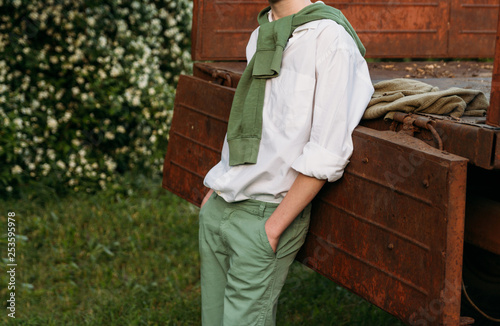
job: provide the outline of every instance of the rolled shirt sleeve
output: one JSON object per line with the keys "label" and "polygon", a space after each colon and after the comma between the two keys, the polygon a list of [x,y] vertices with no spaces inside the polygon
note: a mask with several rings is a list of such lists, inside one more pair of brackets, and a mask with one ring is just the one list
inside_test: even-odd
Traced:
{"label": "rolled shirt sleeve", "polygon": [[[250,199],[279,203],[286,195],[299,172],[312,177],[334,181],[341,177],[353,150],[351,135],[353,130],[360,120],[371,97],[373,90],[366,63],[350,35],[339,25],[331,20],[319,20],[307,23],[298,27],[289,40],[283,54],[282,68],[279,76],[267,81],[264,101],[262,135],[257,163],[234,166],[229,165],[227,140],[224,144],[220,162],[210,170],[205,179],[205,185],[217,191],[220,196],[229,202],[233,202]],[[247,60],[254,56],[258,35],[258,29],[251,36],[247,49]]]}
{"label": "rolled shirt sleeve", "polygon": [[316,61],[316,83],[312,125],[309,142],[305,145],[302,153],[292,164],[293,169],[305,175],[321,179],[327,179],[330,183],[342,177],[344,169],[348,163],[353,151],[352,132],[359,123],[374,91],[365,59],[361,55],[354,42],[344,29],[336,24],[332,24],[329,28],[324,30],[318,43],[317,53],[325,54]]}

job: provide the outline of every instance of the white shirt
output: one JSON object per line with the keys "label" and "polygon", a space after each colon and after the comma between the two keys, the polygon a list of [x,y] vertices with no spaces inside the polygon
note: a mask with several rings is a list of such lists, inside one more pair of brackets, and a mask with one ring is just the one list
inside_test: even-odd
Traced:
{"label": "white shirt", "polygon": [[[338,180],[342,176],[353,150],[352,131],[358,124],[374,91],[366,62],[360,53],[354,41],[344,28],[333,21],[324,19],[310,22],[298,27],[289,40],[283,54],[281,71],[278,77],[267,79],[264,99],[262,135],[256,164],[229,166],[229,155],[227,137],[224,141],[220,162],[209,171],[204,180],[205,186],[214,189],[227,203],[249,199],[278,203],[283,199],[299,173],[331,182]],[[246,49],[247,61],[251,59],[256,51],[258,32],[258,27],[252,34]]]}

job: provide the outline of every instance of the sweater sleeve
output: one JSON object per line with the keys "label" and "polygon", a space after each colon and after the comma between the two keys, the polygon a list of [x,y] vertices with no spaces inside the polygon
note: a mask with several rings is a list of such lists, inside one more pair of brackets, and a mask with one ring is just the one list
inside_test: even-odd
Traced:
{"label": "sweater sleeve", "polygon": [[322,34],[318,40],[316,70],[316,84],[313,117],[310,139],[306,144],[301,155],[292,163],[292,168],[303,174],[320,179],[327,179],[330,183],[342,177],[344,169],[348,163],[353,150],[352,132],[359,122],[373,93],[373,89],[367,65],[352,39],[343,28],[336,24],[332,24]]}
{"label": "sweater sleeve", "polygon": [[260,27],[257,27],[252,33],[247,44],[246,51],[247,64],[249,63],[256,51],[257,45],[258,34]]}

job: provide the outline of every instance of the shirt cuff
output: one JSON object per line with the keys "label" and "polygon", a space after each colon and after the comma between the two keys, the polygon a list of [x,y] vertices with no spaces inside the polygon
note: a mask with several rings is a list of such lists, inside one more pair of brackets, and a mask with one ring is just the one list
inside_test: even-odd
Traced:
{"label": "shirt cuff", "polygon": [[304,148],[302,155],[297,158],[292,164],[292,168],[298,172],[308,176],[323,180],[327,179],[329,182],[333,182],[341,178],[345,168],[349,162],[349,160],[344,159],[339,156],[316,144],[309,142]]}

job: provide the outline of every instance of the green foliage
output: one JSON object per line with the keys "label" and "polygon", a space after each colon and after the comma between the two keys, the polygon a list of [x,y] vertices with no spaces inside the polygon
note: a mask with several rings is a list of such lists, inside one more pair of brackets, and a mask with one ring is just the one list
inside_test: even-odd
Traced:
{"label": "green foliage", "polygon": [[[124,181],[126,186],[134,190],[128,195],[117,194],[109,188],[96,194],[72,194],[59,198],[55,196],[51,198],[38,197],[31,201],[12,199],[0,202],[4,212],[11,211],[16,213],[16,310],[16,320],[11,319],[4,312],[0,318],[1,325],[171,325],[199,325],[199,271],[197,237],[197,208],[159,187],[160,180],[151,181],[137,176],[129,176]],[[5,299],[2,307],[5,312],[10,290],[8,290],[9,275],[3,272],[0,276],[0,296]],[[0,268],[6,270],[6,237],[4,233],[0,248],[3,259]],[[0,226],[6,227],[6,214],[1,213]]]}
{"label": "green foliage", "polygon": [[123,172],[137,170],[148,175],[160,174],[172,112],[175,83],[180,73],[190,69],[189,38],[192,4],[189,0],[144,0],[140,1],[120,0],[101,1],[79,0],[0,0],[0,196],[18,193],[24,187],[39,183],[57,190],[92,191],[101,188],[120,187]]}

